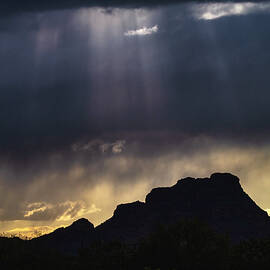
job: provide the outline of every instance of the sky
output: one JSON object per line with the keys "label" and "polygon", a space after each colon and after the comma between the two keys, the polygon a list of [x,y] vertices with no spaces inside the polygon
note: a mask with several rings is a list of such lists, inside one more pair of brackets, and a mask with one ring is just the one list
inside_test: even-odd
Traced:
{"label": "sky", "polygon": [[57,6],[30,0],[23,2],[14,0],[1,2],[0,31],[0,140],[0,232],[30,236],[42,234],[61,226],[66,226],[81,217],[86,217],[96,226],[111,216],[117,204],[143,199],[153,187],[173,185],[182,177],[205,177],[214,172],[230,172],[239,176],[244,190],[264,209],[270,209],[270,162],[269,122],[270,110],[269,74],[270,64],[270,38],[267,26],[270,22],[270,3],[186,3],[154,1],[149,6],[134,0],[125,5],[120,1],[86,5],[71,1],[59,1]]}

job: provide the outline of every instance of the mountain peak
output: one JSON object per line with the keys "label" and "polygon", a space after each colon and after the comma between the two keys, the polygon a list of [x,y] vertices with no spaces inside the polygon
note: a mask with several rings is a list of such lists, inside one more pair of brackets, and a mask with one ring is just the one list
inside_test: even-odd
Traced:
{"label": "mountain peak", "polygon": [[95,228],[87,219],[83,218],[74,222],[68,227],[56,233],[52,233],[49,238],[62,242],[61,248],[67,248],[66,241],[73,241],[74,246],[69,248],[80,247],[84,242],[90,244],[95,240],[109,241],[114,240],[122,241],[130,243],[135,243],[140,239],[150,234],[160,224],[166,225],[173,224],[179,220],[186,219],[195,218],[207,223],[216,231],[227,234],[235,241],[250,238],[258,238],[270,234],[270,219],[265,211],[264,211],[245,193],[240,184],[239,178],[229,173],[214,173],[210,177],[204,178],[193,178],[189,177],[179,180],[175,185],[168,187],[161,187],[155,188],[146,196],[145,203],[138,201],[130,203],[118,205],[112,217]]}
{"label": "mountain peak", "polygon": [[220,183],[225,184],[239,184],[240,181],[238,177],[232,174],[228,173],[214,173],[210,176],[210,180]]}
{"label": "mountain peak", "polygon": [[132,215],[138,211],[140,211],[142,207],[144,207],[145,204],[143,202],[139,201],[135,201],[135,202],[123,204],[118,205],[115,211],[114,210],[114,215],[117,216],[122,214],[127,215]]}
{"label": "mountain peak", "polygon": [[226,185],[236,184],[240,185],[239,184],[240,181],[238,177],[230,173],[214,173],[209,177],[211,178],[205,177],[207,178],[198,178],[186,177],[179,180],[178,181],[176,185],[181,184],[188,183],[186,184],[205,183],[210,183]]}
{"label": "mountain peak", "polygon": [[87,219],[85,218],[81,218],[77,220],[72,223],[68,228],[74,230],[78,230],[82,231],[86,230],[90,230],[94,229],[94,225]]}

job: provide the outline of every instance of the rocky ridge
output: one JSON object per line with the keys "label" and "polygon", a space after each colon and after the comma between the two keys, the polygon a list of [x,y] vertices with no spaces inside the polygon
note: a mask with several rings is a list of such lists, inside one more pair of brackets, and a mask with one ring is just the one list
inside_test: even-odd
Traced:
{"label": "rocky ridge", "polygon": [[106,221],[95,228],[87,219],[81,219],[74,222],[70,227],[58,229],[50,234],[37,238],[36,241],[42,241],[47,244],[54,242],[58,247],[68,246],[72,249],[91,244],[91,242],[99,240],[104,241],[118,240],[129,243],[135,243],[150,233],[161,224],[165,225],[172,224],[181,219],[190,218],[196,218],[207,223],[216,230],[229,236],[234,241],[250,238],[258,238],[270,234],[270,219],[266,211],[262,210],[243,190],[240,184],[239,178],[229,173],[214,173],[208,178],[192,178],[190,177],[179,180],[174,186],[154,188],[146,197],[145,202],[138,201],[130,203],[118,205],[111,218]]}

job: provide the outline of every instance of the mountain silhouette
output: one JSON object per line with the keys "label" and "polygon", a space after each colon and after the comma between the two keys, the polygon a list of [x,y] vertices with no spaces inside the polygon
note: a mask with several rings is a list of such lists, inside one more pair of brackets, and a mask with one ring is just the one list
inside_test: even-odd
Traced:
{"label": "mountain silhouette", "polygon": [[112,241],[116,240],[128,243],[135,243],[155,230],[156,226],[173,224],[182,219],[186,219],[195,218],[209,224],[215,230],[221,233],[227,234],[233,241],[238,241],[250,238],[259,238],[270,234],[270,219],[266,211],[262,210],[243,190],[240,184],[238,177],[228,173],[214,173],[208,178],[192,178],[190,177],[179,180],[176,184],[170,187],[164,187],[154,188],[146,197],[145,202],[138,201],[130,203],[118,205],[111,218],[106,221],[95,228],[87,219],[81,219],[76,221],[70,226],[66,228],[60,228],[49,234],[40,237],[33,240],[48,245],[53,245],[65,251],[71,251],[83,246],[89,245],[94,241]]}
{"label": "mountain silhouette", "polygon": [[80,248],[82,248],[87,246],[93,241],[94,237],[94,225],[85,218],[82,218],[72,223],[69,227],[64,228],[62,227],[57,229],[51,233],[30,240],[34,243],[39,247],[52,248],[61,251],[65,253],[72,253],[76,252]]}

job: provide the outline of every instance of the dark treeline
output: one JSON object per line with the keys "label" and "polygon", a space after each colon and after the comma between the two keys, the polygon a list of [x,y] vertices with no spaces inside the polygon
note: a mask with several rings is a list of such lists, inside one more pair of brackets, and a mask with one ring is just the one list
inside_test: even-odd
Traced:
{"label": "dark treeline", "polygon": [[251,240],[246,240],[239,243],[233,243],[227,236],[215,232],[207,225],[195,220],[186,220],[169,227],[161,226],[152,234],[135,245],[126,244],[118,242],[112,242],[108,243],[97,242],[88,247],[80,248],[77,254],[72,256],[63,254],[52,248],[42,248],[32,241],[25,241],[18,238],[9,239],[5,238],[0,238],[0,269],[86,269],[105,270],[109,269],[128,270],[151,270],[173,270],[184,269],[182,270],[218,269],[222,270],[261,269],[270,269],[270,238]]}

